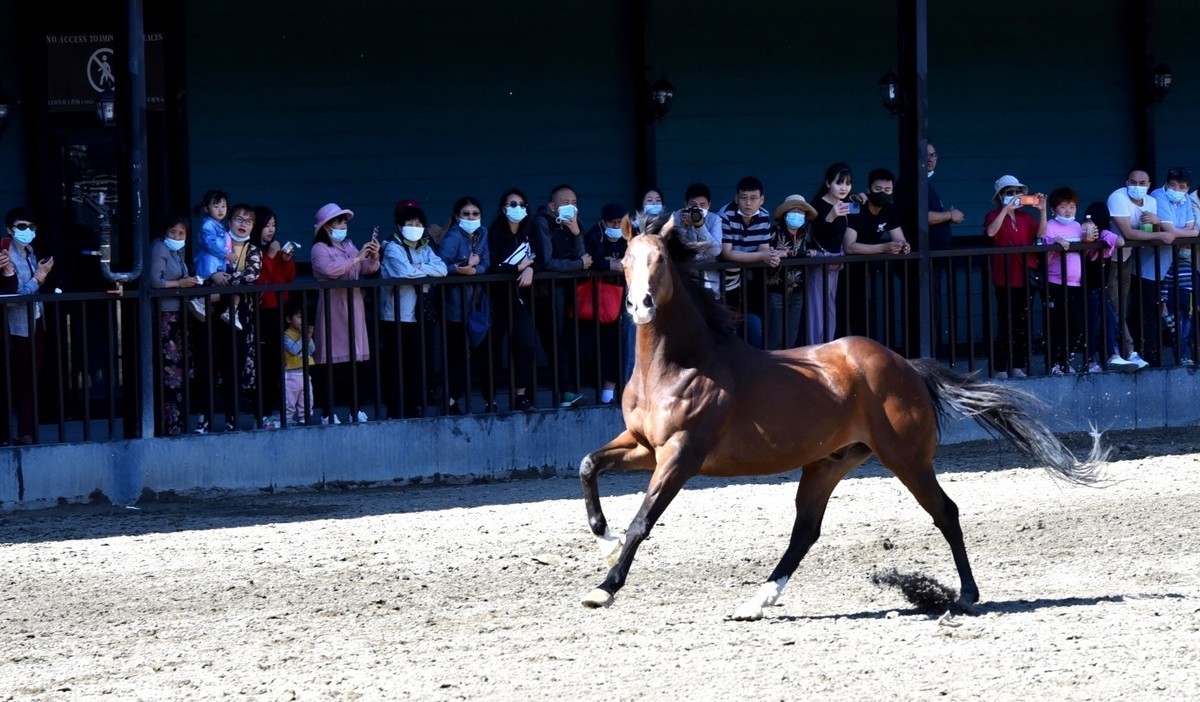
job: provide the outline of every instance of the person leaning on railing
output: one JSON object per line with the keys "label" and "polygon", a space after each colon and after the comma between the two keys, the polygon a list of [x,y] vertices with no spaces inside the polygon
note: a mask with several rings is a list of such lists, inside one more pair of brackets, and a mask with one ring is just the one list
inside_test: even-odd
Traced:
{"label": "person leaning on railing", "polygon": [[[184,399],[184,360],[187,353],[183,339],[183,327],[187,319],[181,316],[182,297],[159,297],[158,313],[155,317],[158,334],[162,392],[160,425],[165,436],[177,436],[185,431]],[[164,223],[163,235],[152,242],[147,282],[152,289],[186,289],[196,286],[199,279],[189,271],[184,251],[189,231],[189,218],[183,214],[169,217]]]}
{"label": "person leaning on railing", "polygon": [[[9,367],[10,386],[18,416],[18,442],[28,445],[33,443],[36,419],[34,415],[34,395],[38,383],[33,371],[42,369],[44,326],[42,302],[9,304],[6,313],[12,350]],[[16,293],[23,295],[37,294],[53,268],[54,257],[48,257],[39,261],[32,247],[32,243],[36,236],[37,225],[33,213],[23,206],[8,210],[5,221],[8,240],[7,249],[18,280]],[[6,421],[0,438],[8,439],[9,427]]]}
{"label": "person leaning on railing", "polygon": [[[274,292],[269,291],[259,294],[260,311],[259,316],[262,332],[259,336],[259,379],[263,389],[264,416],[262,422],[264,428],[278,426],[273,414],[282,403],[282,336],[276,332],[286,326],[282,309],[287,303],[288,291]],[[296,265],[293,259],[296,243],[288,241],[286,246],[277,239],[277,219],[275,213],[265,205],[254,206],[255,222],[251,231],[251,239],[262,252],[262,266],[256,284],[261,285],[287,284],[293,282],[296,276]]]}
{"label": "person leaning on railing", "polygon": [[[992,279],[997,301],[998,327],[993,350],[993,374],[995,378],[1024,377],[1027,372],[1019,365],[1027,361],[1029,352],[1028,313],[1034,287],[1026,285],[1031,270],[1036,267],[1036,258],[1022,254],[998,253],[992,256]],[[984,216],[984,231],[996,247],[1028,247],[1045,234],[1047,224],[1046,197],[1039,193],[1036,197],[1037,218],[1022,210],[1022,197],[1028,195],[1028,188],[1012,175],[1006,175],[996,180],[993,201],[997,206]]]}
{"label": "person leaning on railing", "polygon": [[512,369],[514,390],[511,409],[526,412],[534,412],[536,408],[531,390],[537,349],[537,334],[531,310],[534,256],[530,239],[532,220],[528,215],[528,201],[522,190],[511,188],[501,196],[496,216],[489,227],[489,244],[493,273],[512,276],[513,283],[494,283],[490,286],[493,311],[493,321],[490,333],[493,340],[493,367],[500,367],[499,359],[504,341],[508,341],[509,364]]}

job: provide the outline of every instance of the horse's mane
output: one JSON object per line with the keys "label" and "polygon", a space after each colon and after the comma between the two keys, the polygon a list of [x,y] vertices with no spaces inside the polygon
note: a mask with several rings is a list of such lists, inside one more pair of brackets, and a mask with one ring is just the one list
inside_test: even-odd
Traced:
{"label": "horse's mane", "polygon": [[684,270],[694,260],[695,250],[671,231],[662,234],[663,229],[673,216],[670,212],[664,212],[654,218],[643,216],[639,218],[639,229],[646,235],[659,236],[664,239],[676,281],[697,308],[709,329],[720,338],[734,337],[734,313],[727,305],[713,296],[699,281],[696,275],[692,272]]}

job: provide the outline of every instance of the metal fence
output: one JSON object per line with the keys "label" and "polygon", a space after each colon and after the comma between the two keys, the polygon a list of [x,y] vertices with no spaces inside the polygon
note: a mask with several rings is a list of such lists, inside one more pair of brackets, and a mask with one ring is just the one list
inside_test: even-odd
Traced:
{"label": "metal fence", "polygon": [[[299,417],[302,423],[402,420],[456,413],[543,411],[604,403],[606,385],[613,385],[617,403],[632,362],[634,331],[622,311],[610,322],[597,284],[621,282],[611,275],[538,275],[531,289],[517,290],[512,279],[494,275],[401,280],[373,279],[264,286],[10,296],[3,306],[3,436],[7,444],[137,439],[151,425],[155,435],[292,427],[297,419],[283,407],[289,380],[283,356],[284,306],[263,307],[263,292],[286,297],[300,309],[302,329],[322,318],[346,317],[345,334],[326,324],[322,331],[327,349],[341,338],[370,357],[359,362],[318,363],[304,357],[291,381],[312,389],[313,414]],[[918,276],[918,254],[785,259],[779,270],[743,265],[741,291],[735,296],[739,335],[766,348],[814,343],[812,322],[825,290],[836,290],[833,315],[819,330],[829,338],[854,333],[872,337],[908,357],[917,355],[923,338],[939,360],[968,371],[1033,375],[1107,370],[1113,352],[1126,359],[1136,350],[1151,365],[1189,365],[1196,354],[1193,246],[1130,246],[1118,250],[1098,281],[1092,267],[1081,265],[1078,284],[1056,285],[1055,279],[1074,281],[1070,256],[1104,256],[1103,244],[1072,244],[1065,253],[1060,247],[986,248],[933,252],[930,279]],[[466,290],[485,290],[491,304],[491,331],[475,346],[470,333],[471,297]],[[429,291],[416,299],[413,322],[388,322],[379,315],[387,298],[397,310],[409,286]],[[992,267],[1015,260],[1029,272],[1029,286],[995,287]],[[242,330],[219,316],[233,295],[241,296]],[[11,318],[36,316],[32,335],[13,333]],[[575,314],[581,285],[591,286],[591,314]],[[714,262],[694,267],[727,275],[733,266]],[[192,298],[204,301],[205,321],[189,312]],[[150,298],[151,320],[141,320],[140,294]],[[139,350],[143,334],[152,334],[150,359]],[[789,290],[786,273],[795,268],[804,273]],[[921,309],[920,285],[928,285],[928,309]],[[518,403],[522,383],[531,407]],[[345,301],[361,295],[362,309]]]}

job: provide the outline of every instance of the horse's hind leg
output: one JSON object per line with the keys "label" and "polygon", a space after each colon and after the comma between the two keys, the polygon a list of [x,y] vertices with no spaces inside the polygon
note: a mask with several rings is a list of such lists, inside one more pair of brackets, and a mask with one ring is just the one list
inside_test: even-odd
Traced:
{"label": "horse's hind leg", "polygon": [[649,449],[639,444],[627,429],[602,447],[584,457],[581,462],[579,472],[588,518],[589,527],[599,543],[602,555],[612,566],[615,561],[615,555],[621,544],[619,539],[611,536],[599,499],[598,480],[599,473],[612,467],[623,470],[648,469],[654,468],[654,458]]}
{"label": "horse's hind leg", "polygon": [[750,599],[738,607],[731,616],[734,620],[757,620],[762,618],[764,607],[773,605],[781,594],[791,576],[811,547],[819,537],[821,524],[831,494],[842,478],[871,455],[871,450],[860,444],[848,448],[844,451],[805,466],[800,479],[795,500],[796,506],[796,516],[788,547],[768,579]]}
{"label": "horse's hind leg", "polygon": [[972,605],[979,601],[979,591],[973,575],[965,547],[957,505],[951,500],[938,483],[931,461],[926,460],[917,469],[898,469],[891,465],[886,466],[891,469],[933,519],[935,525],[942,533],[950,547],[961,584],[959,601],[965,605]]}
{"label": "horse's hind leg", "polygon": [[616,592],[624,585],[635,554],[640,544],[648,535],[655,523],[689,478],[698,473],[703,451],[697,447],[681,448],[687,439],[675,440],[658,450],[659,462],[652,476],[643,502],[627,530],[618,558],[601,584],[585,596],[582,603],[589,608],[610,606]]}

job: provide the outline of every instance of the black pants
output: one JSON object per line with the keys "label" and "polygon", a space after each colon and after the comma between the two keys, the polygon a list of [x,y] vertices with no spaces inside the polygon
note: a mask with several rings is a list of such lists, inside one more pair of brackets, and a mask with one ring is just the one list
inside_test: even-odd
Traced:
{"label": "black pants", "polygon": [[1029,355],[1028,312],[1030,302],[1027,287],[994,286],[997,303],[997,327],[993,351],[993,371],[998,372],[1010,372],[1015,368],[1024,368]]}

